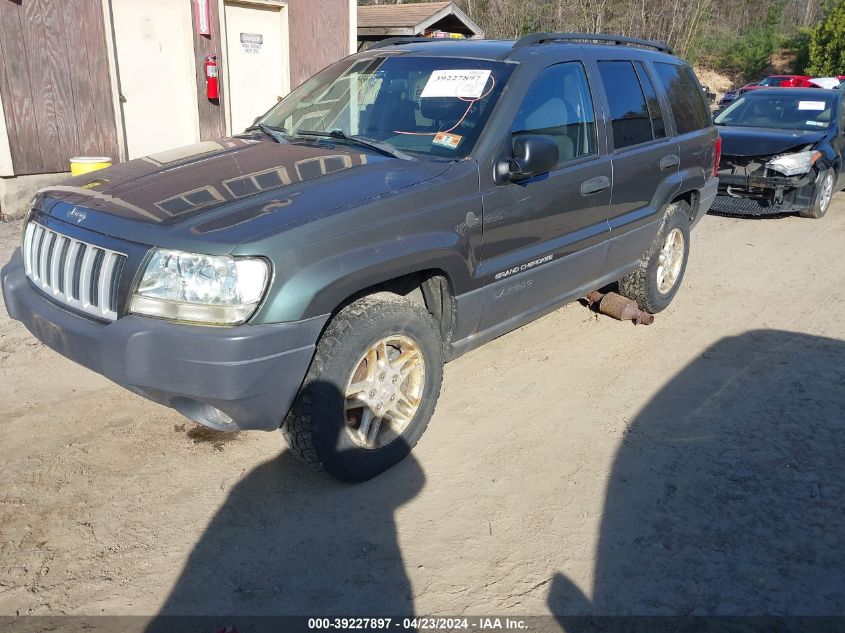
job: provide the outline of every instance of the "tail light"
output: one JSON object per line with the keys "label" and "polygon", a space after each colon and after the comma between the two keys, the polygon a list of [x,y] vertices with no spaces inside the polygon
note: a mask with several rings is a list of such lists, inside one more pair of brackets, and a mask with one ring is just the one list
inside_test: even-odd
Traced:
{"label": "tail light", "polygon": [[722,138],[718,135],[714,143],[714,157],[713,176],[717,176],[722,152]]}

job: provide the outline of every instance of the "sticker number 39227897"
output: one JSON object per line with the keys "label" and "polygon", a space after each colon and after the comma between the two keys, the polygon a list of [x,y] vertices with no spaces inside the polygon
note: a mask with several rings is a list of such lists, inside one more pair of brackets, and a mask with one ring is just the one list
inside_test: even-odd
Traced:
{"label": "sticker number 39227897", "polygon": [[481,97],[491,72],[490,70],[474,70],[436,70],[432,72],[420,95],[421,98],[442,97],[477,99]]}

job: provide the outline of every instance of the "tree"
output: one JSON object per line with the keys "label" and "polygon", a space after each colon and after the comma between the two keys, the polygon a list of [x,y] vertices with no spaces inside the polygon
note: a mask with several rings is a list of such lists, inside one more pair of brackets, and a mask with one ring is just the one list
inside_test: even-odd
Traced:
{"label": "tree", "polygon": [[810,64],[808,68],[809,73],[821,76],[842,74],[845,70],[845,0],[840,1],[830,10],[812,34],[810,46]]}
{"label": "tree", "polygon": [[[487,37],[513,39],[534,31],[564,31],[612,33],[668,42],[678,55],[706,67],[731,73],[743,79],[760,79],[770,64],[772,55],[785,43],[798,54],[797,64],[806,64],[809,41],[801,38],[801,29],[812,30],[824,16],[832,14],[834,5],[841,6],[845,0],[452,0],[483,29]],[[359,4],[409,4],[420,0],[358,0]],[[845,47],[845,37],[838,37]]]}

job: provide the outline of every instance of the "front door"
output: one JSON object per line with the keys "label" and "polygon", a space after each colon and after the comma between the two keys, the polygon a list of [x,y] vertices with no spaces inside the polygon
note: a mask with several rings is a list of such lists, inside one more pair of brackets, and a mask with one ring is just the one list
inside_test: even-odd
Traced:
{"label": "front door", "polygon": [[605,259],[605,241],[608,231],[606,219],[610,198],[612,173],[610,159],[600,153],[591,89],[581,62],[565,62],[548,67],[538,75],[525,97],[512,125],[512,135],[537,134],[551,137],[559,146],[559,165],[548,174],[499,186],[491,185],[483,194],[483,239],[481,273],[486,287],[484,306],[479,329],[485,330],[505,321],[514,320],[551,305],[596,279]]}
{"label": "front door", "polygon": [[239,3],[226,1],[225,8],[229,108],[232,133],[239,133],[252,124],[256,117],[265,113],[289,90],[289,64],[286,7],[274,4]]}

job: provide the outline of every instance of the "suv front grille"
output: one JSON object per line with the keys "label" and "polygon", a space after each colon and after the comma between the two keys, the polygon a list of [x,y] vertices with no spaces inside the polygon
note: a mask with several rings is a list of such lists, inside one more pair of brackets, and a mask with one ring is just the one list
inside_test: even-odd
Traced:
{"label": "suv front grille", "polygon": [[102,319],[113,320],[117,318],[117,290],[126,255],[118,252],[68,237],[34,222],[29,222],[25,230],[22,251],[26,275],[39,289],[54,300],[71,308]]}

